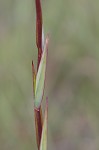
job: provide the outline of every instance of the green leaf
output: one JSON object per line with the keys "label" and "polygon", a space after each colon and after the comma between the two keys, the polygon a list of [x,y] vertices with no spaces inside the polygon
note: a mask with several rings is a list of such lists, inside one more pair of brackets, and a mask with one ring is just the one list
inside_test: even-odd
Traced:
{"label": "green leaf", "polygon": [[46,39],[44,50],[42,54],[41,60],[39,66],[36,78],[36,82],[35,95],[35,99],[34,104],[36,109],[38,109],[40,106],[42,100],[44,88],[45,79],[46,65],[47,54],[48,44],[48,36]]}
{"label": "green leaf", "polygon": [[36,71],[35,70],[33,60],[32,63],[32,69],[33,81],[33,91],[34,97],[35,99],[35,94],[36,82]]}
{"label": "green leaf", "polygon": [[47,150],[47,126],[48,122],[47,124],[48,120],[48,102],[46,102],[46,106],[45,113],[43,126],[42,133],[40,146],[40,150]]}

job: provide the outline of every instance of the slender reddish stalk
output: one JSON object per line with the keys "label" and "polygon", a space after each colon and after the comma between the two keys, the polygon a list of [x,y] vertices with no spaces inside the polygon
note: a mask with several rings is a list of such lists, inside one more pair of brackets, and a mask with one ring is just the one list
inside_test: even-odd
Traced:
{"label": "slender reddish stalk", "polygon": [[38,69],[42,54],[42,13],[41,4],[40,0],[35,0],[36,8],[36,42],[38,50],[38,60],[37,69]]}
{"label": "slender reddish stalk", "polygon": [[[46,52],[48,50],[48,37],[46,38],[45,43],[44,50],[47,50],[45,51],[43,51],[42,44],[43,41],[42,36],[42,11],[41,4],[40,0],[35,0],[36,10],[36,44],[38,49],[38,53],[37,70],[35,71],[33,60],[32,62],[32,66],[33,80],[33,87],[34,99],[36,103],[37,99],[35,98],[41,99],[40,100],[40,104],[38,105],[41,105],[37,107],[36,104],[34,104],[34,112],[35,122],[36,134],[37,144],[38,150],[40,150],[41,139],[42,137],[42,132],[43,120],[42,115],[41,102],[43,98],[44,91],[45,79],[46,70],[46,64],[44,63],[45,61],[46,62],[47,53],[43,53],[44,55],[43,54],[42,56],[42,52]],[[39,75],[41,75],[42,76],[43,75],[43,76],[41,83],[38,78],[39,78]],[[39,67],[40,65],[40,69],[44,70],[43,71],[42,74],[42,75],[41,74],[40,73]],[[42,65],[45,65],[45,66],[42,66],[45,68],[41,68],[41,64]],[[41,89],[39,89],[38,86],[42,86],[41,87]],[[41,84],[39,85],[38,85],[38,81]],[[43,63],[43,60],[44,58],[44,61]],[[41,59],[42,57],[42,61]],[[38,88],[38,90],[36,89]],[[42,91],[39,91],[40,90]]]}
{"label": "slender reddish stalk", "polygon": [[[37,68],[37,72],[38,70],[41,59],[42,55],[42,13],[41,4],[40,0],[35,0],[36,10],[36,43],[38,50],[38,55]],[[42,132],[42,110],[40,105],[40,108],[38,110],[34,108],[35,122],[36,131],[36,135],[38,150],[40,149],[40,144]],[[35,73],[35,71],[33,61],[32,63],[32,71],[34,75]],[[33,83],[33,87],[35,90],[35,85],[34,84],[36,83]],[[36,78],[36,76],[33,76],[33,78]],[[34,92],[34,98],[35,96],[35,91]]]}
{"label": "slender reddish stalk", "polygon": [[37,144],[38,150],[40,149],[40,145],[42,132],[42,113],[41,106],[39,110],[34,109],[35,115],[35,120],[36,134]]}

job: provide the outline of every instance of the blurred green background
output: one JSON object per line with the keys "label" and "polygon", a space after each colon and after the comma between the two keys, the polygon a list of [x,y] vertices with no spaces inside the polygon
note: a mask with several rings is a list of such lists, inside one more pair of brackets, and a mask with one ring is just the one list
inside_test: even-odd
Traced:
{"label": "blurred green background", "polygon": [[[43,18],[45,34],[49,31],[50,39],[48,61],[46,83],[46,94],[49,99],[49,127],[48,144],[49,150],[99,150],[99,0],[42,0],[43,12]],[[33,100],[31,61],[34,60],[36,67],[37,57],[37,50],[35,42],[35,5],[34,0],[0,0],[0,150],[36,150],[35,130],[34,123]]]}

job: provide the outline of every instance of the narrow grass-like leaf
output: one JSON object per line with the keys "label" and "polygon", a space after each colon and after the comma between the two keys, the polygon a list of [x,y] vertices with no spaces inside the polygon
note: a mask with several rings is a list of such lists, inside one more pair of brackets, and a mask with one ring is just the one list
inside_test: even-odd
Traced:
{"label": "narrow grass-like leaf", "polygon": [[42,27],[42,52],[44,49],[44,45],[45,43],[44,38],[45,40],[44,35],[44,29]]}
{"label": "narrow grass-like leaf", "polygon": [[32,62],[32,69],[33,81],[33,91],[34,97],[35,99],[35,95],[36,83],[36,72],[34,66],[33,59]]}
{"label": "narrow grass-like leaf", "polygon": [[47,150],[47,129],[48,115],[48,101],[46,99],[46,106],[44,119],[42,133],[40,146],[40,150]]}
{"label": "narrow grass-like leaf", "polygon": [[[36,138],[37,140],[36,139],[38,148],[39,150],[40,146],[41,137],[42,129],[42,113],[41,106],[38,110],[34,109],[35,125],[36,131]],[[33,60],[32,63],[32,68],[33,82],[33,90],[34,98],[35,100],[35,96],[36,82],[36,71],[35,70]]]}
{"label": "narrow grass-like leaf", "polygon": [[36,109],[38,109],[40,106],[42,99],[44,88],[45,79],[46,65],[47,54],[48,46],[48,38],[47,36],[45,43],[44,51],[43,51],[40,63],[36,78],[36,84],[35,99],[34,104]]}

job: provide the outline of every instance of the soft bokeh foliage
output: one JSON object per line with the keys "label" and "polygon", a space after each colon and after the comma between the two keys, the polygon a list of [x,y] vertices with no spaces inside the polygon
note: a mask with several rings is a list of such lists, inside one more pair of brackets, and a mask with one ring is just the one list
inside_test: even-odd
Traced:
{"label": "soft bokeh foliage", "polygon": [[[49,149],[54,150],[99,150],[99,76],[99,0],[49,0],[42,0],[43,9],[44,29],[44,33],[50,32],[50,42],[48,56],[48,61],[46,83],[46,93],[49,98],[49,134],[48,141]],[[31,64],[32,58],[37,64],[37,50],[35,42],[35,6],[33,0],[0,0],[0,150],[24,150],[31,149],[35,150],[36,148],[34,121],[33,102],[32,72]]]}

